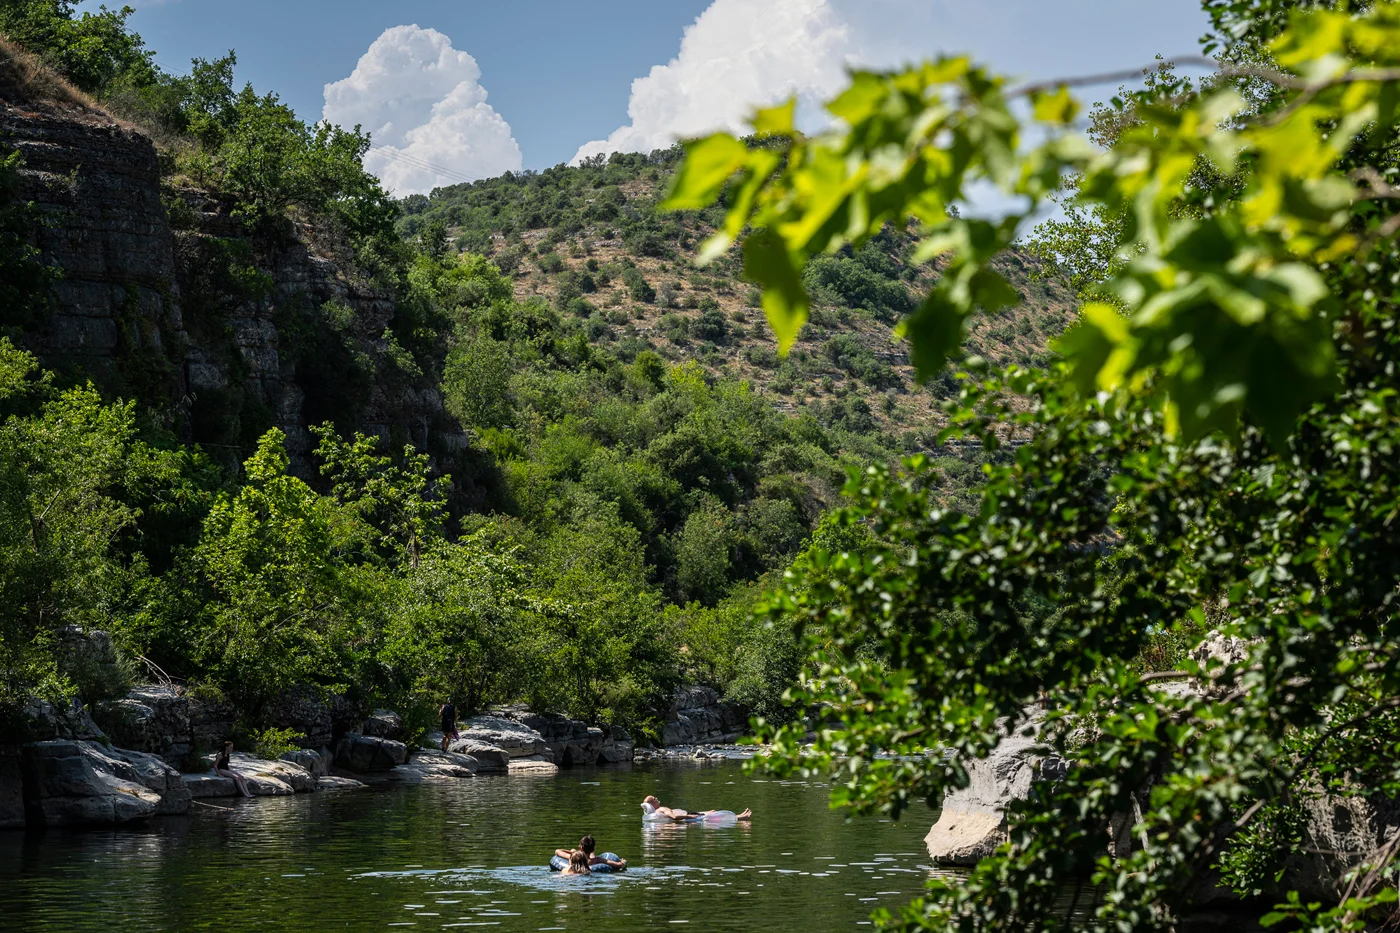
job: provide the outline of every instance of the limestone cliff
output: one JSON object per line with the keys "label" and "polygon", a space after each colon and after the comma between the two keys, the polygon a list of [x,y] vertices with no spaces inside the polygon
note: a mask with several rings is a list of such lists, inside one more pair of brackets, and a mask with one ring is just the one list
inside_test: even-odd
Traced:
{"label": "limestone cliff", "polygon": [[163,426],[185,443],[198,443],[230,465],[248,453],[257,437],[272,425],[285,431],[296,471],[309,472],[310,425],[332,419],[342,431],[355,429],[428,450],[442,468],[455,471],[467,447],[465,434],[445,411],[437,389],[440,361],[413,360],[386,337],[396,310],[394,294],[357,271],[347,257],[305,223],[291,224],[277,236],[252,237],[231,217],[230,206],[212,193],[192,188],[163,188],[158,151],[149,138],[98,110],[78,104],[0,100],[0,145],[23,153],[19,197],[36,205],[43,219],[33,238],[47,263],[59,270],[43,320],[17,322],[0,308],[0,323],[65,380],[92,379],[112,395],[139,399]]}

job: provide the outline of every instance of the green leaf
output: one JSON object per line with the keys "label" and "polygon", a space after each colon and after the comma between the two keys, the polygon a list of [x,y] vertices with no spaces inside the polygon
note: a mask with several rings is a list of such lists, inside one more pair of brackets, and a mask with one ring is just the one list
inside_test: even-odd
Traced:
{"label": "green leaf", "polygon": [[898,332],[909,341],[911,361],[920,380],[927,380],[937,374],[949,356],[962,343],[964,314],[961,307],[950,299],[943,288],[935,287],[917,310],[899,325]]}
{"label": "green leaf", "polygon": [[1110,305],[1091,301],[1082,308],[1079,321],[1052,344],[1056,350],[1066,356],[1071,365],[1071,376],[1079,392],[1087,397],[1102,388],[1114,385],[1122,374],[1119,366],[1110,367],[1110,360],[1115,358],[1115,351],[1127,343],[1129,337],[1128,322]]}
{"label": "green leaf", "polygon": [[701,209],[711,204],[732,175],[743,167],[748,157],[748,149],[743,143],[727,133],[718,133],[686,144],[686,157],[674,178],[670,193],[660,207],[670,210]]}
{"label": "green leaf", "polygon": [[763,288],[762,302],[765,312],[778,340],[780,353],[787,353],[808,317],[810,306],[798,269],[798,264],[779,235],[767,228],[752,233],[744,243],[744,275]]}
{"label": "green leaf", "polygon": [[1068,87],[1061,85],[1052,92],[1038,91],[1031,95],[1034,115],[1038,121],[1066,125],[1072,123],[1080,111],[1080,104],[1070,93]]}
{"label": "green leaf", "polygon": [[795,115],[796,99],[795,95],[782,104],[758,110],[751,121],[755,134],[759,136],[792,136],[795,132]]}

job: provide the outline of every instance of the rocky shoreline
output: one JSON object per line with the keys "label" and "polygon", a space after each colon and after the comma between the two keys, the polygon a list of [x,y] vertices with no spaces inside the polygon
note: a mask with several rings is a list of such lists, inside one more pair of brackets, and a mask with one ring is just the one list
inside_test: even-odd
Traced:
{"label": "rocky shoreline", "polygon": [[[440,732],[431,732],[411,746],[402,717],[387,709],[361,715],[341,698],[322,699],[310,691],[291,691],[267,715],[275,727],[296,731],[299,746],[273,760],[235,751],[231,765],[245,780],[252,796],[272,796],[467,779],[485,775],[554,774],[563,768],[657,760],[748,757],[753,750],[724,745],[742,736],[748,713],[704,686],[679,692],[666,715],[662,748],[638,748],[629,733],[617,726],[606,730],[562,715],[538,713],[521,706],[499,708],[458,723],[459,737],[442,752]],[[35,740],[20,745],[0,745],[0,829],[35,829],[51,826],[114,826],[157,816],[185,814],[201,800],[239,796],[233,780],[212,773],[213,752],[232,731],[238,712],[215,696],[166,685],[145,685],[93,711],[78,704],[63,709],[36,702],[26,712]]]}

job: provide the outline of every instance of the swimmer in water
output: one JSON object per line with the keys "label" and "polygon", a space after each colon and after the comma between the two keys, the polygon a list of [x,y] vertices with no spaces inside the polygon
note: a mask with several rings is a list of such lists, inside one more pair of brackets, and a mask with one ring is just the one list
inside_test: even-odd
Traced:
{"label": "swimmer in water", "polygon": [[724,821],[732,820],[739,821],[750,821],[752,816],[751,810],[746,809],[739,813],[727,810],[709,810],[692,813],[682,809],[663,806],[655,796],[648,795],[641,804],[644,821],[701,822]]}
{"label": "swimmer in water", "polygon": [[568,867],[562,870],[561,875],[585,875],[590,873],[588,858],[581,850],[573,850],[570,855]]}
{"label": "swimmer in water", "polygon": [[628,862],[624,859],[611,860],[595,854],[596,842],[591,835],[586,835],[580,839],[578,850],[558,849],[555,854],[561,858],[571,859],[574,851],[582,851],[587,858],[589,867],[597,865],[606,865],[611,869],[617,871],[625,869]]}

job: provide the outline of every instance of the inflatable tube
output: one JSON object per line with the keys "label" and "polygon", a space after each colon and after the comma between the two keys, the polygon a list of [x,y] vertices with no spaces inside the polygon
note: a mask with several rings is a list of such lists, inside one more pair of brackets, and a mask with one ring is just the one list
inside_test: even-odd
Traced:
{"label": "inflatable tube", "polygon": [[690,823],[732,823],[738,821],[738,815],[732,810],[717,810],[704,813],[694,813],[681,820],[674,820],[659,813],[644,813],[642,818],[643,822],[665,824],[677,823],[681,824]]}
{"label": "inflatable tube", "polygon": [[[569,864],[568,860],[556,854],[550,859],[549,864],[551,871],[562,871],[567,868]],[[623,870],[614,868],[607,864],[596,864],[590,866],[590,872],[595,873],[606,873]],[[614,861],[620,861],[620,857],[614,853],[606,852],[595,854],[599,857]]]}

